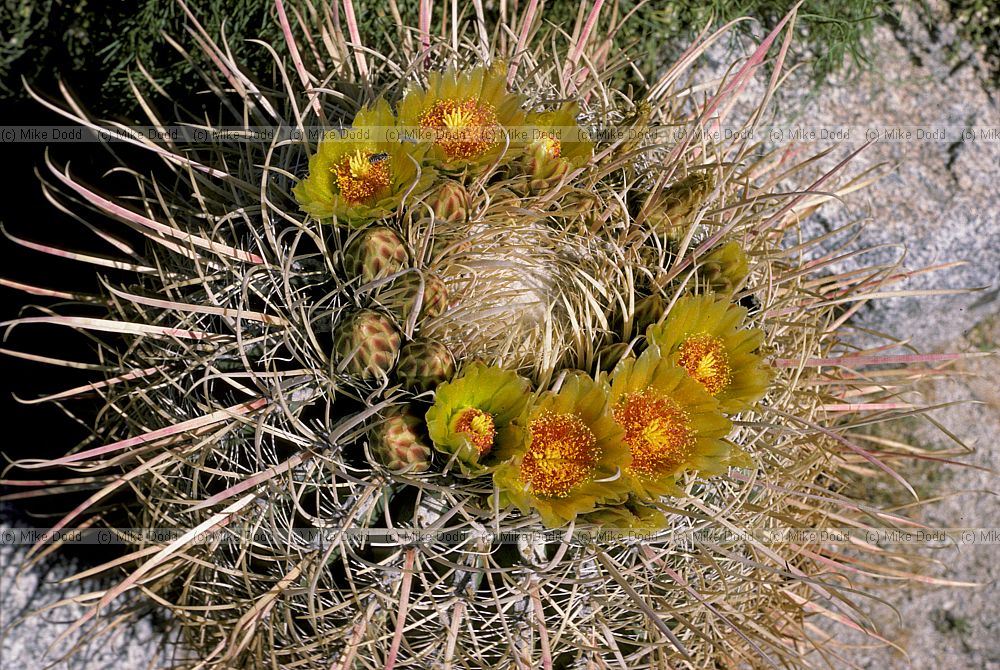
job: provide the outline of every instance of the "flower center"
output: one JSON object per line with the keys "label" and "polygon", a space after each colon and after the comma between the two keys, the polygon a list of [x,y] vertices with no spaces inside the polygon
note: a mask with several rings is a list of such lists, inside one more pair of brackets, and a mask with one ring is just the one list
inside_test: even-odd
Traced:
{"label": "flower center", "polygon": [[650,388],[637,393],[626,394],[613,410],[614,419],[625,431],[624,441],[629,447],[632,455],[631,470],[647,478],[658,478],[675,472],[687,459],[694,442],[690,429],[688,415],[675,400],[660,395]]}
{"label": "flower center", "polygon": [[435,144],[440,147],[450,160],[459,159],[467,160],[479,157],[496,144],[498,124],[495,109],[491,104],[468,98],[460,101],[449,99],[437,101],[419,118],[420,127],[435,130]]}
{"label": "flower center", "polygon": [[551,159],[559,158],[561,154],[561,141],[548,132],[542,132],[540,138],[535,141],[532,145],[533,151]]}
{"label": "flower center", "polygon": [[350,205],[368,204],[384,194],[390,184],[389,160],[387,155],[359,149],[342,158],[333,170],[341,197]]}
{"label": "flower center", "polygon": [[493,447],[496,431],[492,415],[488,413],[473,407],[467,407],[457,415],[454,431],[464,433],[476,448],[479,456],[483,456]]}
{"label": "flower center", "polygon": [[676,355],[677,364],[685,369],[690,377],[702,384],[709,394],[716,395],[726,387],[731,380],[731,370],[728,355],[722,342],[719,338],[703,333],[688,336],[682,343]]}
{"label": "flower center", "polygon": [[546,412],[529,423],[531,440],[520,466],[520,480],[527,485],[532,493],[539,496],[559,498],[567,496],[574,487],[589,480],[595,471],[601,452],[594,434],[584,422],[573,414],[555,414]]}

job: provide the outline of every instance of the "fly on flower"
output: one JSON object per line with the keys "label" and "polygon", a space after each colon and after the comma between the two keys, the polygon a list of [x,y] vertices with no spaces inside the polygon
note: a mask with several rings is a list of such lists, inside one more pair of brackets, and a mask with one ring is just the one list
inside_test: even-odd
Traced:
{"label": "fly on flower", "polygon": [[[310,160],[308,176],[295,187],[294,194],[302,210],[324,222],[346,223],[357,226],[391,215],[400,205],[405,194],[411,191],[421,193],[434,179],[434,169],[420,166],[424,149],[414,144],[387,140],[385,130],[397,124],[388,103],[380,99],[374,105],[359,112],[346,137],[335,131],[328,133]],[[361,140],[354,137],[369,137],[374,138]]]}

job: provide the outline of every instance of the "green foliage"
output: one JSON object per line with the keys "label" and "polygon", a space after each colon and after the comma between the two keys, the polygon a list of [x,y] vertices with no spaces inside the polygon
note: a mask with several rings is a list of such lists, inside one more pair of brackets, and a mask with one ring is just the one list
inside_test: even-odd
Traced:
{"label": "green foliage", "polygon": [[[800,7],[796,22],[796,38],[793,44],[793,60],[810,62],[815,80],[819,84],[830,74],[846,66],[856,68],[866,65],[865,41],[870,35],[875,21],[891,10],[891,3],[887,0],[809,0]],[[709,0],[705,2],[682,2],[665,5],[664,10],[656,10],[659,26],[669,26],[676,34],[691,33],[714,21],[715,25],[744,16],[755,18],[764,30],[768,31],[778,24],[793,4],[782,0]],[[746,21],[738,28],[745,33],[755,31],[755,27]],[[647,39],[654,44],[660,37],[659,31],[651,31]]]}
{"label": "green foliage", "polygon": [[79,3],[72,9],[59,0],[6,0],[0,8],[0,95],[5,98],[21,94],[21,77],[32,80],[53,63],[58,62],[79,63],[83,56],[87,44],[86,29],[90,16],[83,11],[85,2]]}
{"label": "green foliage", "polygon": [[[636,11],[618,39],[619,45],[634,45],[636,54],[649,54],[653,56],[635,64],[646,78],[655,76],[658,69],[678,56],[689,39],[707,26],[716,28],[729,21],[748,16],[755,20],[740,22],[730,34],[733,40],[750,35],[761,37],[776,26],[793,5],[783,0],[721,0],[641,3],[631,0],[624,0],[620,5],[622,14]],[[865,39],[869,37],[875,21],[891,8],[889,0],[811,0],[804,3],[798,12],[795,38],[790,55],[793,62],[807,62],[811,67],[815,82],[819,84],[831,73],[846,67],[858,69],[867,63],[864,48]],[[570,2],[556,2],[551,14],[568,22],[574,19],[580,3]]]}
{"label": "green foliage", "polygon": [[934,626],[937,631],[942,634],[951,634],[959,637],[963,637],[969,634],[972,630],[972,626],[969,619],[954,614],[950,611],[945,609],[936,608],[931,612],[930,616]]}
{"label": "green foliage", "polygon": [[[99,114],[128,114],[121,101],[128,100],[128,78],[140,61],[165,90],[182,95],[199,85],[195,66],[184,61],[162,37],[163,32],[184,40],[186,17],[177,0],[144,0],[106,4],[83,0],[6,0],[0,11],[0,24],[5,26],[0,49],[0,98],[23,97],[22,77],[44,91],[54,91],[56,76],[61,75],[88,108]],[[785,0],[693,1],[670,3],[624,0],[607,4],[603,15],[635,13],[617,39],[619,45],[632,45],[636,55],[650,54],[633,64],[644,78],[653,77],[662,65],[677,56],[686,40],[710,22],[716,25],[741,16],[752,16],[760,23],[742,22],[737,32],[758,34],[775,26],[790,8]],[[888,0],[816,0],[804,3],[798,18],[795,60],[811,62],[817,83],[846,63],[854,66],[864,63],[862,43],[872,26],[872,19],[888,9]],[[190,0],[188,5],[214,39],[224,32],[237,62],[245,63],[247,71],[264,75],[270,64],[266,52],[245,40],[261,39],[285,56],[286,50],[272,0]],[[397,25],[385,0],[354,0],[363,42],[374,48],[398,40]],[[545,21],[570,31],[582,5],[571,0],[551,0],[545,7]],[[416,1],[397,2],[404,23],[415,26],[418,6]],[[499,2],[485,2],[486,21],[494,25],[500,21]],[[451,4],[441,3],[437,12],[444,11]],[[431,25],[441,26],[440,14]],[[471,15],[471,5],[462,10]],[[285,3],[294,8],[296,0]]]}
{"label": "green foliage", "polygon": [[[960,43],[965,42],[980,50],[988,68],[988,75],[994,87],[1000,87],[1000,14],[994,0],[951,0],[947,3],[950,18],[956,25]],[[956,52],[954,61],[960,58]],[[954,52],[958,51],[952,44]]]}
{"label": "green foliage", "polygon": [[[130,114],[121,101],[130,99],[128,79],[139,61],[170,94],[184,95],[199,86],[195,65],[187,62],[161,37],[164,33],[184,39],[187,18],[177,0],[138,0],[134,2],[96,3],[91,0],[5,0],[0,7],[0,100],[26,96],[21,78],[43,91],[54,92],[56,77],[61,76],[86,106],[98,114]],[[673,60],[691,37],[707,25],[717,26],[741,16],[756,19],[739,23],[733,36],[760,35],[774,27],[790,8],[785,0],[684,0],[670,3],[623,0],[607,4],[603,14],[633,15],[616,39],[618,46],[631,46],[637,56],[633,71],[622,73],[619,84],[654,76],[662,65]],[[799,9],[790,60],[808,64],[817,85],[838,70],[856,71],[868,63],[866,44],[876,20],[893,22],[894,4],[891,0],[809,0]],[[224,33],[237,62],[245,63],[247,71],[264,76],[271,66],[268,54],[247,39],[262,39],[284,57],[286,50],[272,0],[190,0],[189,6],[214,39]],[[958,41],[945,47],[957,51],[959,44],[970,44],[984,55],[993,82],[1000,74],[1000,15],[992,11],[990,0],[949,0],[945,16],[939,16],[921,1],[916,8],[932,27],[942,20],[955,23]],[[362,40],[372,48],[399,40],[395,20],[385,0],[354,0]],[[569,0],[550,0],[545,6],[545,21],[569,32],[581,11],[581,3]],[[400,15],[406,25],[416,25],[417,1],[397,1]],[[484,2],[485,17],[491,25],[500,22],[500,2]],[[434,18],[432,30],[442,24],[439,12]],[[287,0],[289,8],[310,0]],[[450,11],[450,3],[441,3],[436,11]],[[471,18],[471,4],[461,9]]]}
{"label": "green foliage", "polygon": [[[654,77],[663,65],[674,60],[693,36],[709,24],[717,28],[728,21],[742,17],[752,17],[756,22],[744,21],[731,33],[734,38],[751,34],[759,36],[774,28],[793,6],[785,0],[682,0],[678,2],[620,0],[606,5],[605,15],[616,11],[619,17],[631,14],[631,18],[616,38],[618,46],[631,46],[638,60],[632,64],[646,78]],[[816,83],[821,82],[831,73],[844,67],[857,68],[867,63],[863,42],[870,34],[875,21],[891,10],[890,0],[808,0],[799,10],[795,40],[792,49],[792,61],[810,63]],[[395,25],[387,11],[384,0],[355,0],[362,36],[374,39],[386,33],[387,28]],[[567,0],[552,0],[545,5],[545,21],[569,32],[581,11],[587,12],[593,4]],[[417,3],[399,3],[402,19],[412,25],[416,25]],[[486,2],[484,8],[487,21],[495,25],[500,20],[499,3]],[[436,16],[431,28],[440,25],[440,17]]]}
{"label": "green foliage", "polygon": [[[192,41],[185,38],[186,15],[176,0],[138,0],[134,2],[96,3],[85,0],[6,0],[0,11],[0,25],[5,26],[0,49],[0,98],[18,98],[26,95],[21,79],[46,92],[54,91],[56,77],[61,77],[87,107],[99,114],[128,114],[136,103],[129,91],[129,74],[138,73],[137,62],[141,63],[168,93],[182,93],[197,85],[196,64],[187,63],[162,36],[165,32],[186,45]],[[281,52],[284,42],[274,12],[274,0],[190,0],[189,6],[213,38],[225,33],[237,61],[245,63],[251,72],[260,72],[269,65],[262,49],[245,41],[252,38],[274,44]],[[141,74],[136,81],[144,88]]]}

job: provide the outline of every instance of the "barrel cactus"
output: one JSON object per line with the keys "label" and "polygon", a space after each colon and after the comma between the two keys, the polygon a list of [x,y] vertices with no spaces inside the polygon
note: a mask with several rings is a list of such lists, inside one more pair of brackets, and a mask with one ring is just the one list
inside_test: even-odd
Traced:
{"label": "barrel cactus", "polygon": [[221,71],[205,76],[234,118],[272,131],[267,142],[236,142],[208,129],[202,143],[133,142],[163,158],[161,172],[135,175],[139,190],[128,199],[112,200],[61,168],[52,173],[74,199],[146,236],[146,249],[107,236],[136,280],[107,284],[102,318],[61,311],[17,323],[47,322],[124,336],[101,346],[116,355],[110,373],[77,392],[99,391],[107,403],[94,428],[106,443],[22,468],[71,467],[85,472],[101,489],[59,525],[80,524],[105,497],[129,491],[131,526],[176,529],[173,539],[134,538],[128,558],[106,566],[119,583],[94,596],[93,617],[141,593],[167,609],[195,660],[177,665],[192,668],[715,668],[805,665],[813,647],[804,616],[817,611],[848,621],[836,601],[850,602],[850,560],[814,540],[771,544],[759,533],[778,528],[902,523],[900,516],[876,514],[842,492],[844,474],[866,468],[895,474],[846,436],[843,407],[882,395],[877,372],[859,377],[845,371],[865,362],[839,338],[841,298],[870,287],[868,274],[833,274],[811,256],[822,240],[802,240],[802,217],[835,196],[837,174],[814,175],[792,192],[778,192],[776,174],[805,180],[812,163],[710,132],[787,24],[783,24],[705,100],[685,87],[685,69],[717,36],[707,37],[644,91],[614,91],[607,82],[628,61],[605,39],[624,17],[599,1],[572,26],[550,26],[532,2],[494,27],[482,21],[480,3],[434,11],[421,1],[420,21],[386,46],[360,44],[351,0],[326,13],[307,3],[278,15],[314,38],[290,47],[273,87],[262,86],[201,31],[198,42]]}

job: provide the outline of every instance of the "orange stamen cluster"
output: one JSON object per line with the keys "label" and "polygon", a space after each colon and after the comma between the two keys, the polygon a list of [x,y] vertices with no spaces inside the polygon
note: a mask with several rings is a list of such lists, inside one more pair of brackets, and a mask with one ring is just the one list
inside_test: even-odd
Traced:
{"label": "orange stamen cluster", "polygon": [[341,198],[351,205],[369,204],[381,196],[388,190],[391,181],[390,160],[386,155],[379,155],[374,152],[359,149],[341,159],[333,170]]}
{"label": "orange stamen cluster", "polygon": [[685,369],[690,377],[700,383],[708,393],[714,396],[727,387],[731,380],[732,371],[729,362],[729,358],[723,343],[720,338],[704,333],[688,336],[681,344],[676,357],[677,364]]}
{"label": "orange stamen cluster", "polygon": [[440,147],[450,160],[468,160],[480,157],[497,143],[499,126],[495,109],[491,104],[468,98],[460,101],[449,99],[437,101],[420,117],[419,124],[423,128],[435,131],[435,144]]}
{"label": "orange stamen cluster", "polygon": [[483,456],[492,449],[496,435],[496,429],[492,415],[474,407],[468,407],[460,412],[457,416],[454,430],[459,433],[463,433],[476,448],[479,456]]}
{"label": "orange stamen cluster", "polygon": [[625,395],[613,410],[614,419],[625,431],[624,441],[630,448],[632,459],[629,469],[639,475],[654,479],[673,473],[687,460],[694,442],[687,413],[674,399],[660,395],[650,388],[640,392]]}
{"label": "orange stamen cluster", "polygon": [[540,138],[535,141],[533,145],[535,151],[550,159],[555,159],[561,157],[561,144],[560,140],[550,133],[546,132],[542,132]]}
{"label": "orange stamen cluster", "polygon": [[528,424],[531,440],[520,466],[520,479],[535,496],[557,498],[566,497],[574,487],[587,481],[592,477],[602,453],[594,434],[584,422],[573,414],[557,414],[545,412]]}

